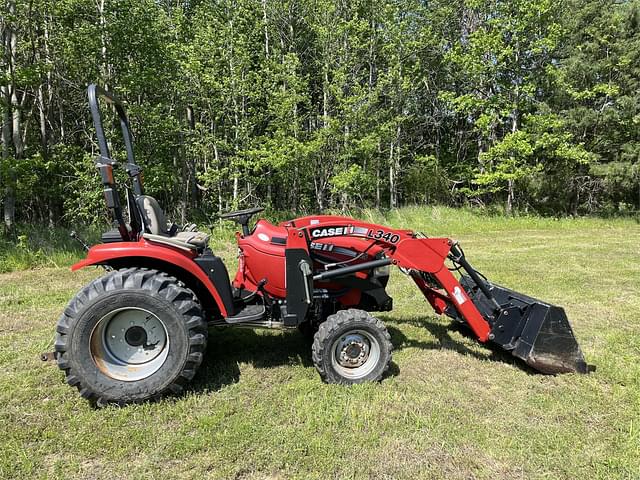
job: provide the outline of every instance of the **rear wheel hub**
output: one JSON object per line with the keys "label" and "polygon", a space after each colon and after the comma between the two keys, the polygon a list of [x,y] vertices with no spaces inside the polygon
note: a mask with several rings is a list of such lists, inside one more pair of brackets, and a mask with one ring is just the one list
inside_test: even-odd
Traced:
{"label": "rear wheel hub", "polygon": [[139,326],[134,326],[127,329],[125,333],[125,340],[129,345],[134,347],[139,346],[146,345],[147,335],[145,329]]}
{"label": "rear wheel hub", "polygon": [[105,374],[112,378],[127,381],[135,381],[149,377],[163,365],[167,357],[169,343],[165,325],[160,318],[151,312],[140,308],[128,307],[115,310],[104,316],[96,325],[91,335],[91,355],[98,368]]}

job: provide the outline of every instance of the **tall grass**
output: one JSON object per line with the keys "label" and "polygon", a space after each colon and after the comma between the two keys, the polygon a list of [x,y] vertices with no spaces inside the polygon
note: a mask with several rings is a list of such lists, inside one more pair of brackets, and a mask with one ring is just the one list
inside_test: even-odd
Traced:
{"label": "tall grass", "polygon": [[[574,229],[584,225],[600,225],[604,228],[609,225],[619,224],[629,219],[612,217],[584,218],[557,218],[523,214],[505,216],[501,211],[494,209],[455,208],[440,206],[411,206],[392,210],[359,209],[346,212],[332,211],[326,213],[351,216],[367,222],[420,231],[430,236],[449,236],[453,231],[458,234],[477,233],[490,230],[508,232],[509,228],[555,229]],[[0,273],[47,267],[66,267],[82,258],[84,254],[82,246],[69,235],[71,230],[61,227],[49,228],[39,225],[22,224],[18,226],[11,237],[0,237]],[[217,219],[199,221],[199,229],[211,233],[210,246],[215,251],[228,250],[234,242],[234,233],[240,227],[232,222]],[[86,226],[77,232],[89,245],[99,243],[101,233],[110,227]],[[265,218],[276,224],[280,222],[307,214],[277,211],[268,211],[258,215],[253,219]]]}
{"label": "tall grass", "polygon": [[[58,267],[67,266],[83,257],[83,249],[79,243],[70,237],[70,231],[59,227],[51,228],[35,225],[19,225],[10,237],[0,237],[0,269],[2,273],[42,267]],[[97,230],[86,230],[80,235],[88,241],[95,242],[99,236]]]}

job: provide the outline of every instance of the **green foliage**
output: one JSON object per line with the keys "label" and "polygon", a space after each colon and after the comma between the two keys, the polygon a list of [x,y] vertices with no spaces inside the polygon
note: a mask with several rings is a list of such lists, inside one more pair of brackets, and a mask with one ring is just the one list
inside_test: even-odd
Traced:
{"label": "green foliage", "polygon": [[333,194],[342,196],[343,200],[343,208],[348,208],[354,201],[356,205],[363,205],[366,197],[370,197],[375,187],[375,179],[368,174],[360,165],[352,164],[347,169],[335,174],[330,181]]}
{"label": "green foliage", "polygon": [[408,167],[405,173],[404,184],[405,191],[408,192],[408,200],[415,204],[441,204],[446,203],[450,196],[450,189],[446,171],[439,162],[437,157],[433,155],[418,156]]}
{"label": "green foliage", "polygon": [[[15,229],[15,239],[0,239],[0,273],[47,267],[66,267],[72,263],[81,259],[83,255],[83,251],[80,245],[69,237],[69,233],[66,229],[56,228],[47,228],[30,225],[20,225]],[[91,242],[96,242],[98,235],[96,231],[84,231],[81,236]]]}
{"label": "green foliage", "polygon": [[473,183],[483,188],[481,192],[495,193],[504,189],[506,183],[510,181],[518,181],[539,170],[542,165],[538,164],[531,165],[531,159],[535,151],[530,136],[523,130],[507,134],[501,141],[492,146],[488,151],[481,154],[481,161],[489,167],[478,173]]}
{"label": "green foliage", "polygon": [[[0,198],[6,206],[16,199],[18,221],[94,224],[106,222],[98,178],[91,164],[97,149],[84,91],[87,84],[96,81],[114,90],[126,101],[135,138],[136,155],[145,172],[146,188],[180,221],[192,214],[204,218],[231,208],[263,203],[277,210],[308,210],[427,203],[495,205],[509,199],[506,206],[552,214],[633,211],[640,209],[640,142],[637,132],[640,121],[640,2],[555,2],[548,0],[436,2],[363,1],[354,3],[227,0],[216,2],[165,2],[122,0],[106,2],[36,0],[28,4],[4,2],[1,85],[7,85],[0,102],[8,132],[0,162]],[[125,158],[113,116],[105,122],[114,158]],[[11,31],[16,35],[15,52],[9,52]]]}

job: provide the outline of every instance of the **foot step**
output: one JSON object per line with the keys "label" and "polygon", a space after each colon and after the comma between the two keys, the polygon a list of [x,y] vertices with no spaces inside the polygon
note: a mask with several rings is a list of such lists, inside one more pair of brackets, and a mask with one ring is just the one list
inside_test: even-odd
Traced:
{"label": "foot step", "polygon": [[259,320],[262,320],[264,316],[266,310],[264,305],[257,305],[248,305],[238,312],[231,316],[225,318],[226,323],[232,324],[241,323]]}

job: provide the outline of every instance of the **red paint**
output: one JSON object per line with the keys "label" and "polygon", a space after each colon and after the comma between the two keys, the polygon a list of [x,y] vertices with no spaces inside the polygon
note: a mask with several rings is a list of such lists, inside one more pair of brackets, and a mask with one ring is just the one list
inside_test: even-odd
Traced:
{"label": "red paint", "polygon": [[[443,268],[438,272],[433,274],[448,294],[448,298],[462,316],[467,322],[478,338],[482,342],[487,342],[491,329],[489,324],[480,313],[457,280],[447,268]],[[456,299],[453,293],[456,288],[460,289],[461,294],[465,300],[462,304]]]}
{"label": "red paint", "polygon": [[[468,323],[481,342],[487,341],[491,330],[490,326],[466,294],[454,275],[444,266],[452,244],[451,239],[443,238],[415,238],[412,230],[398,230],[358,221],[347,217],[331,216],[309,216],[297,219],[289,223],[305,229],[311,241],[324,243],[329,242],[336,244],[341,243],[348,238],[361,237],[367,244],[374,243],[384,250],[387,257],[392,258],[397,266],[429,273],[436,278],[446,294],[433,289],[420,279],[413,279],[437,313],[441,314],[448,305],[452,304]],[[360,229],[358,233],[312,238],[311,231],[317,229],[326,229],[339,226],[346,226]],[[399,241],[392,243],[384,239],[373,240],[363,233],[366,228],[367,231],[380,229],[399,236]],[[454,295],[454,289],[459,289],[464,301],[460,303]],[[361,247],[358,251],[364,251]]]}
{"label": "red paint", "polygon": [[256,224],[254,232],[247,237],[237,232],[236,237],[239,250],[239,266],[233,282],[234,287],[256,292],[258,283],[264,278],[269,279],[264,287],[265,291],[271,295],[280,298],[286,298],[285,281],[285,244],[288,233],[286,228],[273,225],[266,221],[261,219]]}
{"label": "red paint", "polygon": [[[259,220],[253,233],[246,237],[240,233],[236,234],[240,254],[238,270],[233,281],[235,287],[255,291],[259,282],[266,278],[265,291],[277,298],[286,299],[285,270],[285,248],[303,249],[326,257],[328,261],[344,262],[354,258],[340,248],[360,254],[366,251],[357,261],[368,261],[382,253],[393,260],[397,266],[414,271],[411,275],[415,283],[438,314],[442,314],[449,305],[453,306],[468,323],[481,342],[489,339],[490,327],[454,276],[445,265],[452,243],[448,238],[416,238],[412,230],[399,230],[359,221],[348,217],[318,215],[299,218],[276,226],[264,220]],[[168,262],[189,272],[204,284],[218,305],[223,315],[228,316],[217,290],[205,273],[193,261],[196,253],[142,240],[138,242],[122,242],[98,245],[90,249],[86,259],[74,265],[71,269],[76,270],[88,265],[107,264],[112,260],[130,257],[148,257]],[[343,306],[357,305],[360,301],[361,291],[351,288],[338,299]],[[434,288],[422,279],[415,271],[419,271],[431,274],[442,288]],[[338,283],[322,282],[323,288],[335,289],[342,288]],[[372,238],[371,233],[382,229],[386,238]],[[316,260],[315,270],[321,270],[324,266]],[[332,245],[329,250],[321,250],[326,245]]]}
{"label": "red paint", "polygon": [[203,283],[216,302],[223,316],[228,315],[218,291],[204,271],[192,260],[197,253],[168,246],[156,244],[143,239],[137,242],[118,242],[96,245],[89,250],[85,259],[75,264],[70,268],[74,271],[86,266],[104,264],[108,264],[111,260],[141,257],[157,259],[174,265],[190,273]]}

